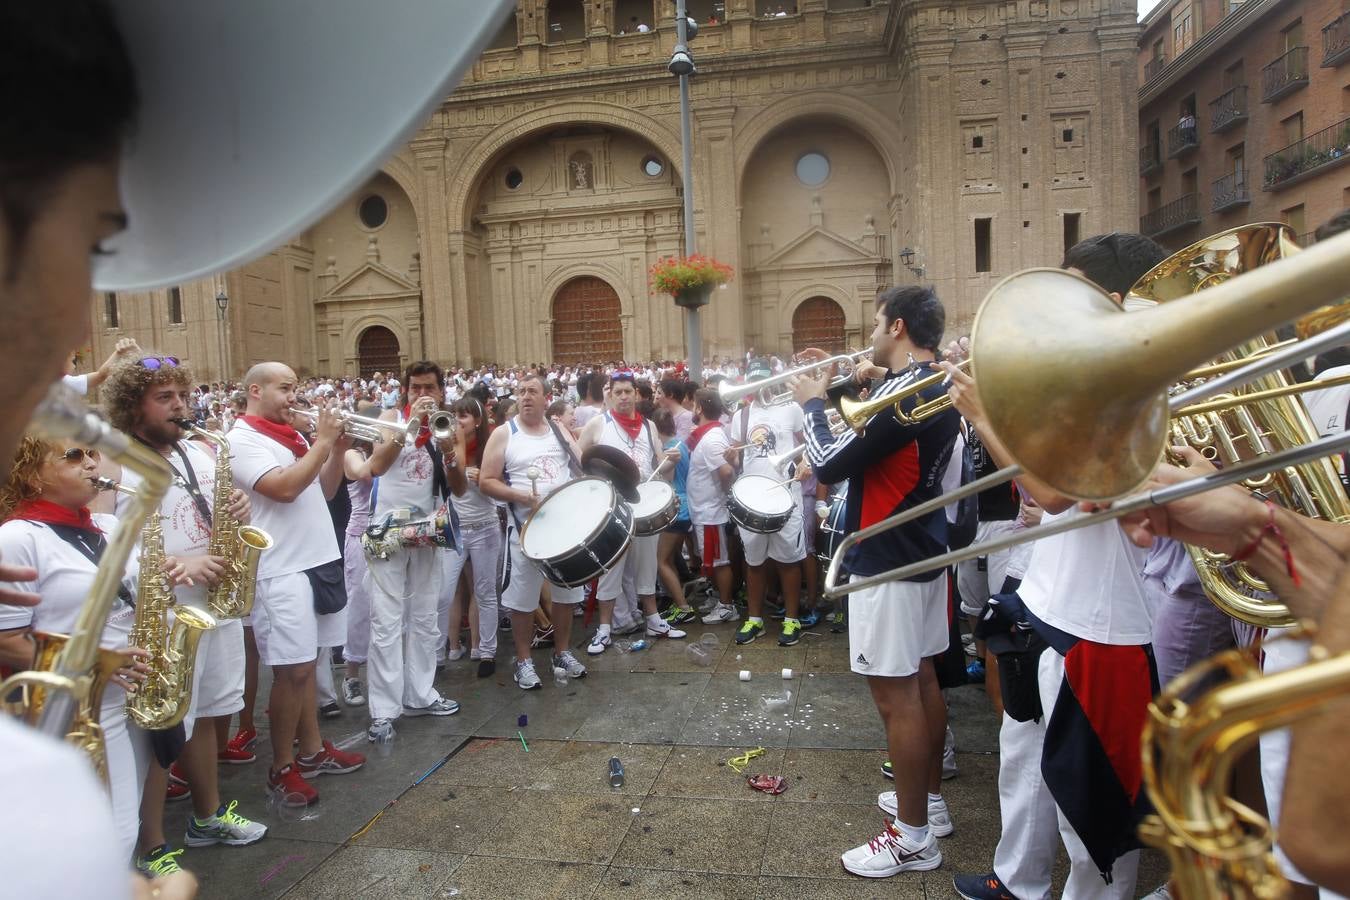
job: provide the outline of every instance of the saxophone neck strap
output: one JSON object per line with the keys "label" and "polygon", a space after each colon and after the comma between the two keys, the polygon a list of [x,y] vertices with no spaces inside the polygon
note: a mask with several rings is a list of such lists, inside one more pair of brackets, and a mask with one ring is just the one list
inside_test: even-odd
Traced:
{"label": "saxophone neck strap", "polygon": [[180,484],[186,489],[191,496],[202,519],[203,525],[210,531],[213,526],[213,517],[211,508],[202,491],[194,469],[181,442],[176,441],[171,445],[182,461],[183,472],[177,472],[177,467],[170,461],[169,463],[179,477]]}
{"label": "saxophone neck strap", "polygon": [[[43,524],[59,537],[87,559],[97,568],[101,563],[102,556],[107,546],[107,542],[102,533],[89,531],[68,525],[47,522]],[[118,596],[130,606],[134,606],[134,599],[125,583],[118,581]]]}

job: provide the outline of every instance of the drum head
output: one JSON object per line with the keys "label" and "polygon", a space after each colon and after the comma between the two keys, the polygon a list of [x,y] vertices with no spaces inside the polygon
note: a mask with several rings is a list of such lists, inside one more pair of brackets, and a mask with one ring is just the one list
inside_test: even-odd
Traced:
{"label": "drum head", "polygon": [[732,490],[738,501],[748,508],[769,515],[789,513],[794,501],[787,487],[767,476],[759,475],[744,475],[734,483]]}
{"label": "drum head", "polygon": [[673,489],[668,483],[657,481],[641,483],[637,489],[639,496],[638,502],[631,504],[634,517],[640,519],[659,513],[667,507],[673,495]]}
{"label": "drum head", "polygon": [[581,545],[584,540],[592,535],[605,519],[613,506],[615,496],[614,487],[597,478],[583,478],[565,485],[551,493],[527,521],[521,537],[521,549],[528,558],[544,560],[554,559]]}

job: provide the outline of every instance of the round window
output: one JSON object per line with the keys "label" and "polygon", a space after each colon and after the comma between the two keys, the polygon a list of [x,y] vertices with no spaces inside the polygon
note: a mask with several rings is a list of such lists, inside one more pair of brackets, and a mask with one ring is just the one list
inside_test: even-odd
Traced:
{"label": "round window", "polygon": [[507,171],[504,181],[508,190],[517,190],[523,183],[523,175],[519,169],[513,167]]}
{"label": "round window", "polygon": [[361,222],[367,229],[377,229],[387,222],[388,212],[387,204],[383,197],[373,194],[362,200],[358,208],[358,214]]}
{"label": "round window", "polygon": [[650,177],[657,177],[663,174],[665,169],[665,165],[661,160],[654,156],[647,156],[642,163],[642,168],[645,174]]}
{"label": "round window", "polygon": [[814,187],[823,183],[828,177],[830,173],[830,164],[826,156],[817,152],[808,152],[800,157],[796,164],[796,174],[799,181],[807,186]]}

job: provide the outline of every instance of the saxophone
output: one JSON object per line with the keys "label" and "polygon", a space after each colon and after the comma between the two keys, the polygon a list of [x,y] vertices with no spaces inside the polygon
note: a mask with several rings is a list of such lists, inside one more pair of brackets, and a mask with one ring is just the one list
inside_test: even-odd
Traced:
{"label": "saxophone", "polygon": [[[87,696],[81,698],[73,724],[66,734],[66,739],[87,755],[100,779],[107,783],[107,759],[102,727],[100,721],[102,698],[108,683],[121,667],[133,661],[121,652],[100,648],[96,664],[92,672]],[[35,648],[33,670],[40,672],[51,672],[57,656],[69,641],[69,636],[55,633],[32,632]],[[40,715],[45,704],[47,690],[43,687],[34,686],[26,692],[25,705],[28,719],[32,721]]]}
{"label": "saxophone", "polygon": [[219,583],[208,592],[208,608],[216,619],[244,618],[250,614],[254,603],[256,579],[260,555],[275,544],[267,531],[254,526],[241,524],[228,511],[233,489],[229,445],[223,434],[200,428],[185,419],[173,420],[184,430],[204,438],[216,447],[215,487],[213,496],[211,532],[208,553],[225,559],[225,571]]}
{"label": "saxophone", "polygon": [[4,708],[50,736],[67,739],[88,753],[96,766],[105,759],[102,735],[96,720],[107,675],[102,670],[109,660],[99,646],[105,622],[115,603],[127,560],[136,544],[137,529],[131,525],[146,521],[156,510],[170,483],[170,469],[159,455],[129,439],[91,411],[69,390],[58,382],[43,400],[29,425],[30,432],[49,439],[68,440],[96,448],[125,467],[143,476],[140,489],[118,530],[110,538],[90,590],[69,637],[41,646],[35,670],[17,673],[0,684],[0,698],[18,697],[17,701],[4,703]]}
{"label": "saxophone", "polygon": [[[1315,646],[1307,664],[1268,676],[1258,670],[1252,649],[1227,651],[1194,666],[1174,679],[1150,706],[1142,740],[1143,781],[1157,812],[1140,824],[1140,838],[1165,852],[1171,865],[1174,895],[1182,900],[1222,897],[1238,900],[1271,900],[1288,895],[1289,887],[1271,851],[1275,839],[1268,821],[1228,795],[1234,765],[1264,733],[1318,713],[1328,701],[1350,694],[1350,652],[1332,656]],[[1218,676],[1227,680],[1219,686],[1204,690]]]}
{"label": "saxophone", "polygon": [[126,708],[128,718],[145,730],[163,730],[179,724],[188,710],[191,699],[193,672],[198,643],[204,633],[217,627],[215,620],[205,612],[175,603],[173,587],[164,571],[165,555],[161,516],[156,509],[142,528],[140,566],[134,623],[129,638],[131,644],[149,652],[147,677],[135,693],[128,694]]}

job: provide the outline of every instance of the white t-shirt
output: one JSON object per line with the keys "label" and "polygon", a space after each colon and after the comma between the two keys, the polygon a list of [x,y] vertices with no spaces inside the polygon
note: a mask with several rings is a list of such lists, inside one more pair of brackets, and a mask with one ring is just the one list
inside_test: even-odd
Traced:
{"label": "white t-shirt", "polygon": [[[1350,404],[1350,385],[1342,385],[1335,387],[1309,391],[1301,395],[1310,417],[1320,436],[1326,436],[1340,433],[1347,428],[1346,417],[1347,408]],[[1317,375],[1313,382],[1321,382],[1350,372],[1350,366],[1341,366],[1328,369]]]}
{"label": "white t-shirt", "polygon": [[602,406],[595,406],[583,404],[576,407],[574,411],[574,426],[578,431],[587,425],[591,419],[605,411]]}
{"label": "white t-shirt", "polygon": [[[205,555],[208,551],[211,534],[211,520],[203,518],[185,484],[182,459],[175,451],[164,458],[177,473],[158,509],[164,517],[162,524],[165,556],[186,557]],[[209,510],[213,508],[215,484],[215,456],[198,441],[180,441],[193,469]],[[180,585],[175,588],[175,600],[207,612],[207,586],[203,583],[192,586]],[[121,481],[129,488],[138,488],[142,480],[134,471],[124,468]],[[119,492],[116,507],[118,515],[122,515],[133,499]]]}
{"label": "white t-shirt", "polygon": [[83,375],[63,375],[62,380],[65,385],[73,391],[81,395],[88,395],[88,374]]}
{"label": "white t-shirt", "polygon": [[643,419],[641,430],[636,438],[630,438],[627,432],[615,421],[610,413],[604,413],[597,444],[612,447],[619,450],[632,459],[638,471],[639,478],[644,480],[652,474],[654,468],[653,457],[660,457],[660,444],[655,427],[649,420]]}
{"label": "white t-shirt", "polygon": [[[737,443],[750,443],[742,452],[742,469],[745,474],[759,474],[781,479],[788,477],[795,467],[780,472],[770,464],[769,457],[784,453],[797,445],[797,436],[804,430],[804,412],[796,403],[767,406],[757,402],[733,415],[733,430]],[[789,487],[800,495],[800,484],[794,481]]]}
{"label": "white t-shirt", "polygon": [[[44,524],[13,518],[0,526],[0,557],[9,565],[29,566],[37,569],[39,576],[36,581],[2,583],[5,588],[40,595],[41,601],[37,606],[25,607],[0,604],[0,631],[31,627],[37,631],[70,634],[86,601],[96,573],[96,565]],[[134,609],[120,598],[116,598],[101,635],[100,646],[106,649],[120,649],[128,646],[128,638],[134,619]],[[93,519],[110,541],[118,526],[117,518],[107,514],[94,514]],[[135,553],[128,561],[128,572],[134,575],[140,569]],[[128,580],[128,587],[134,590],[134,581]]]}
{"label": "white t-shirt", "polygon": [[114,823],[108,794],[93,772],[87,757],[68,745],[41,734],[4,716],[0,716],[0,792],[10,827],[0,845],[0,870],[5,871],[4,895],[29,900],[63,900],[85,897],[124,900],[130,896],[131,876]]}
{"label": "white t-shirt", "polygon": [[[387,472],[379,477],[372,519],[378,521],[392,509],[411,508],[416,519],[432,513],[437,505],[434,495],[434,462],[426,447],[417,447],[415,441],[409,441],[400,451]],[[397,420],[401,426],[405,420],[400,414]]]}
{"label": "white t-shirt", "polygon": [[695,525],[706,525],[725,524],[729,519],[726,496],[718,470],[727,463],[724,451],[731,445],[724,428],[716,427],[704,433],[691,455],[686,483],[686,494],[689,501],[691,522]]}
{"label": "white t-shirt", "polygon": [[268,532],[275,540],[275,546],[260,557],[258,578],[263,579],[303,571],[339,558],[341,554],[318,476],[313,480],[293,502],[283,503],[269,499],[254,490],[255,483],[274,469],[289,467],[297,461],[292,452],[277,441],[259,432],[241,419],[229,433],[234,484],[250,492],[252,524]]}
{"label": "white t-shirt", "polygon": [[[1141,574],[1148,551],[1133,544],[1115,521],[1108,521],[1040,539],[1034,543],[1025,578],[1017,591],[1028,609],[1045,623],[1080,638],[1111,645],[1142,645],[1152,641],[1154,609]],[[1044,514],[1043,525],[1076,514],[1072,508],[1059,514]]]}
{"label": "white t-shirt", "polygon": [[[569,454],[550,427],[541,434],[529,434],[515,417],[503,427],[511,428],[504,454],[504,472],[507,481],[512,487],[526,492],[537,491],[539,498],[546,497],[554,490],[571,480]],[[522,523],[530,516],[531,508],[513,502],[510,507],[517,522]],[[535,467],[538,476],[532,486],[528,476],[530,467]]]}

